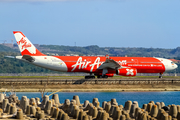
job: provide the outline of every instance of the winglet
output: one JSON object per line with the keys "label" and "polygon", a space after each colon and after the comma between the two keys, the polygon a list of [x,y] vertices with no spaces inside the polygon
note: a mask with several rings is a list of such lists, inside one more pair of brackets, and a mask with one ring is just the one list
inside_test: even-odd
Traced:
{"label": "winglet", "polygon": [[17,43],[20,51],[22,55],[23,57],[23,55],[38,56],[47,56],[43,54],[37,49],[35,47],[23,33],[19,31],[13,31],[13,33],[15,37]]}

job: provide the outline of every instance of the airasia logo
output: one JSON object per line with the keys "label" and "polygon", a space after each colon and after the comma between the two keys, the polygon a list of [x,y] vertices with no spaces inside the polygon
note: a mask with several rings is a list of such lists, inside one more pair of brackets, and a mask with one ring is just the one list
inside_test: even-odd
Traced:
{"label": "airasia logo", "polygon": [[97,68],[104,62],[100,62],[100,57],[97,57],[95,61],[93,62],[95,63],[91,63],[91,61],[87,61],[85,58],[83,62],[82,59],[82,57],[79,57],[76,63],[77,64],[72,65],[73,69],[70,71],[74,71],[76,68],[81,69],[87,68],[88,65],[91,67],[90,72],[92,72],[96,65],[96,69]]}
{"label": "airasia logo", "polygon": [[28,42],[22,37],[20,41],[17,42],[18,45],[22,44],[21,49],[25,49],[32,46],[31,45],[30,43],[26,43]]}
{"label": "airasia logo", "polygon": [[17,42],[17,43],[19,47],[21,52],[25,50],[26,49],[32,54],[36,54],[36,49],[30,42],[27,38],[22,36],[22,38],[18,41]]}
{"label": "airasia logo", "polygon": [[126,75],[134,75],[134,71],[133,73],[134,69],[126,69],[127,72]]}

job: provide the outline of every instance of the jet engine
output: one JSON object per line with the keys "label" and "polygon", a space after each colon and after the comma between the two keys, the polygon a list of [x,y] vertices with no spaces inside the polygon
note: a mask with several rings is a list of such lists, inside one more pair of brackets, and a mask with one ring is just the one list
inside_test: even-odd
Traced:
{"label": "jet engine", "polygon": [[133,68],[124,68],[116,70],[116,74],[118,75],[125,76],[136,76],[137,72],[137,70]]}

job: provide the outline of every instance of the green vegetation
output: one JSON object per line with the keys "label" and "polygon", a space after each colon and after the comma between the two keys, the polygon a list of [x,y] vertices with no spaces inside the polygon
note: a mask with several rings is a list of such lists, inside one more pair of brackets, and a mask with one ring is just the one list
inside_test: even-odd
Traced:
{"label": "green vegetation", "polygon": [[67,46],[49,45],[40,45],[40,48],[43,48],[43,51],[41,52],[48,53],[55,53],[61,55],[70,54],[87,55],[104,55],[109,54],[111,56],[123,56],[128,55],[126,56],[146,57],[160,57],[167,58],[180,57],[180,47],[178,47],[175,49],[171,49],[153,48],[124,48],[106,47],[100,47],[96,45],[93,45],[85,47]]}

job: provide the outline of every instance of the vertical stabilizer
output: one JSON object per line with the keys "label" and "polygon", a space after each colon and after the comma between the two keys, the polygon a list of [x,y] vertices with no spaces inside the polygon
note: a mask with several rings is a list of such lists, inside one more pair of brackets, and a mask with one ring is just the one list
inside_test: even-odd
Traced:
{"label": "vertical stabilizer", "polygon": [[19,31],[13,31],[14,35],[20,51],[22,55],[23,57],[23,55],[38,56],[46,56],[40,52],[40,51],[35,48],[35,47],[23,33]]}

